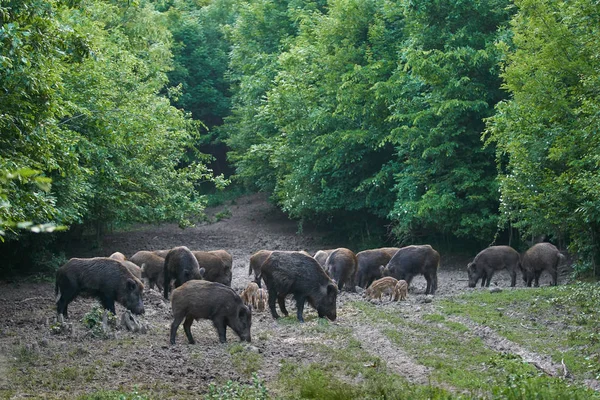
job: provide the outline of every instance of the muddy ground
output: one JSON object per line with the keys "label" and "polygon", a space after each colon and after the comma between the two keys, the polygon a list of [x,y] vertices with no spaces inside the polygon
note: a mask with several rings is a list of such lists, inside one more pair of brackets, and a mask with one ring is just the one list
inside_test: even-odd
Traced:
{"label": "muddy ground", "polygon": [[[175,346],[169,346],[170,306],[157,291],[145,290],[146,315],[142,319],[149,327],[149,332],[145,334],[116,330],[115,337],[107,339],[95,337],[79,322],[96,302],[92,299],[76,299],[69,308],[73,330],[69,333],[52,334],[50,330],[55,318],[54,283],[0,283],[0,394],[11,398],[42,397],[68,398],[100,390],[140,391],[160,398],[193,396],[206,391],[210,382],[222,383],[229,379],[248,382],[250,366],[235,358],[231,346],[240,340],[228,329],[228,345],[221,345],[211,323],[207,321],[195,322],[192,328],[197,344],[189,346],[180,327]],[[228,209],[232,216],[213,223],[202,223],[195,227],[183,230],[175,225],[138,226],[132,231],[112,234],[104,238],[101,249],[92,250],[80,249],[68,257],[108,256],[117,250],[129,256],[140,250],[165,249],[184,244],[194,250],[226,249],[234,256],[232,288],[240,292],[250,280],[247,272],[250,255],[259,249],[306,250],[312,254],[319,249],[342,245],[344,243],[325,243],[322,235],[313,231],[297,232],[297,223],[288,220],[261,195],[251,195],[208,211],[213,220],[216,213]],[[335,340],[320,335],[315,311],[307,307],[305,311],[306,324],[299,324],[287,319],[276,323],[267,312],[253,314],[252,342],[245,350],[259,355],[258,374],[267,384],[275,380],[283,362],[306,364],[321,361],[325,356],[314,349],[313,343],[335,346]],[[380,328],[362,323],[359,310],[351,306],[352,302],[363,301],[361,294],[343,292],[338,299],[338,325],[348,327],[366,351],[384,360],[390,370],[415,383],[428,383],[429,368],[419,364],[404,350],[394,345],[382,333]],[[419,318],[420,314],[430,312],[437,298],[446,298],[468,290],[465,269],[468,257],[442,255],[439,277],[439,289],[432,303],[424,296],[425,281],[421,276],[414,279],[407,302],[381,304],[381,307],[394,308],[407,318]],[[498,273],[491,284],[506,288],[509,283],[508,273]],[[555,367],[548,359],[524,351],[524,357],[533,357],[538,363],[547,363],[548,370]],[[494,336],[483,327],[476,326],[472,329],[485,340]],[[294,315],[294,306],[289,302],[290,315]],[[544,275],[542,285],[548,284],[548,276]],[[124,311],[117,305],[117,315]]]}

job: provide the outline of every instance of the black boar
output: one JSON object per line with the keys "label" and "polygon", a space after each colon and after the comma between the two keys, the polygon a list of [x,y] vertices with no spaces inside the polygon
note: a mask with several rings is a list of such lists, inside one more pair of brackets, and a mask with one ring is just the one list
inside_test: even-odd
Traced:
{"label": "black boar", "polygon": [[200,267],[205,269],[203,279],[213,282],[221,283],[227,286],[231,286],[232,276],[232,272],[231,268],[223,262],[222,258],[210,252],[200,251],[192,251]]}
{"label": "black boar", "polygon": [[427,282],[425,294],[434,294],[437,289],[437,270],[439,266],[440,258],[439,253],[429,245],[412,245],[399,249],[396,253],[390,260],[386,267],[382,269],[383,276],[392,276],[399,280],[405,280],[409,286],[415,274],[423,274]]}
{"label": "black boar", "polygon": [[175,344],[177,329],[184,319],[184,330],[190,344],[194,345],[195,341],[191,333],[191,326],[194,320],[203,319],[211,319],[218,333],[220,342],[226,343],[226,329],[228,325],[243,341],[251,342],[251,310],[243,304],[242,299],[229,287],[219,283],[195,280],[190,280],[173,291],[171,302],[174,319],[170,331],[170,343]]}
{"label": "black boar", "polygon": [[73,258],[57,270],[55,288],[57,312],[68,319],[68,304],[80,294],[84,294],[97,297],[104,308],[115,314],[115,300],[135,314],[144,314],[144,307],[142,299],[143,285],[138,279],[131,274],[121,261],[104,257],[87,259]]}
{"label": "black boar", "polygon": [[340,291],[343,289],[344,285],[346,285],[347,290],[354,292],[355,288],[357,265],[356,255],[350,250],[346,248],[339,248],[332,251],[327,258],[323,267],[330,277],[334,279],[337,284]]}
{"label": "black boar", "polygon": [[366,289],[372,284],[372,282],[382,277],[382,273],[380,267],[382,265],[386,265],[399,249],[394,247],[382,248],[362,251],[356,254],[358,264],[357,279],[357,285]]}
{"label": "black boar", "polygon": [[[249,275],[253,275],[251,274],[254,273],[255,279],[255,283],[262,289],[261,278],[261,267],[266,260],[271,254],[273,250],[260,250],[252,255],[250,259],[249,268]],[[306,255],[311,256],[307,252],[303,251],[299,251]],[[281,251],[284,252],[291,252],[289,251]]]}
{"label": "black boar", "polygon": [[334,282],[330,279],[316,260],[305,252],[289,252],[273,251],[261,267],[261,272],[268,291],[268,304],[273,317],[277,319],[279,316],[275,308],[275,301],[277,301],[282,312],[285,316],[289,315],[285,306],[285,296],[292,293],[296,301],[297,311],[297,317],[300,322],[304,322],[303,317],[303,310],[306,301],[317,310],[319,317],[326,317],[333,321],[336,319],[336,302],[338,289]]}
{"label": "black boar", "polygon": [[198,279],[202,279],[202,274],[195,256],[186,246],[179,246],[170,250],[165,259],[163,274],[164,275],[163,282],[164,287],[163,288],[164,298],[167,299],[169,293],[171,280],[175,279],[175,289],[189,280]]}
{"label": "black boar", "polygon": [[151,251],[139,251],[130,258],[130,261],[142,268],[142,279],[147,279],[149,287],[153,289],[155,285],[157,286],[159,291],[163,291],[164,267],[165,259],[159,256],[155,253]]}
{"label": "black boar", "polygon": [[518,252],[509,246],[491,246],[478,253],[472,262],[468,264],[467,269],[469,281],[468,286],[472,288],[476,286],[479,279],[482,279],[481,286],[489,287],[494,272],[505,269],[510,273],[511,279],[511,287],[516,286],[516,275],[520,265],[520,257]]}
{"label": "black boar", "polygon": [[539,279],[543,271],[546,270],[551,274],[552,279],[551,285],[556,286],[558,278],[558,266],[564,257],[556,247],[550,243],[538,243],[531,247],[523,254],[521,264],[521,270],[524,281],[528,287],[531,287],[533,281],[535,281],[534,286],[539,287]]}

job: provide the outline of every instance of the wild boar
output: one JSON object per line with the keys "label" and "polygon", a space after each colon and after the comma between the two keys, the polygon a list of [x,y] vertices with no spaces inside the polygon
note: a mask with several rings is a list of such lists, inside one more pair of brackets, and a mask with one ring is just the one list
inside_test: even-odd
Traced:
{"label": "wild boar", "polygon": [[313,257],[314,259],[318,261],[321,266],[326,270],[325,267],[325,263],[330,254],[336,249],[329,249],[327,250],[320,250],[315,253]]}
{"label": "wild boar", "polygon": [[203,319],[211,319],[217,331],[221,343],[226,343],[226,329],[228,325],[243,341],[251,342],[251,310],[243,304],[242,299],[229,287],[222,284],[206,281],[192,280],[185,283],[173,291],[171,302],[174,320],[171,325],[170,336],[170,343],[175,345],[176,333],[179,326],[184,320],[184,330],[190,344],[194,345],[195,341],[191,333],[191,326],[194,320]]}
{"label": "wild boar", "polygon": [[427,282],[425,294],[434,294],[437,289],[437,270],[439,266],[440,258],[439,253],[429,245],[412,245],[399,249],[382,270],[383,276],[392,276],[399,280],[405,280],[409,286],[415,274],[423,274]]}
{"label": "wild boar", "polygon": [[121,261],[125,261],[126,259],[125,255],[123,253],[117,252],[115,252],[108,257],[114,259]]}
{"label": "wild boar", "polygon": [[404,280],[399,280],[396,285],[394,289],[394,301],[402,300],[406,300],[408,291],[408,285],[406,281]]}
{"label": "wild boar", "polygon": [[330,279],[316,260],[304,252],[287,252],[273,251],[261,267],[262,277],[266,283],[269,297],[268,302],[271,313],[275,319],[279,318],[275,306],[276,299],[282,312],[285,316],[289,315],[285,306],[285,296],[292,293],[296,301],[297,317],[300,322],[304,322],[303,315],[304,306],[306,301],[316,309],[319,317],[326,317],[333,321],[336,319],[336,303],[338,289],[334,282]]}
{"label": "wild boar", "polygon": [[261,282],[261,266],[271,254],[273,252],[269,250],[260,250],[252,255],[250,258],[249,267],[249,275],[252,275],[254,273],[255,280],[254,281],[260,288],[262,287]]}
{"label": "wild boar", "polygon": [[395,247],[390,247],[386,248],[383,248],[367,250],[362,251],[356,254],[358,266],[357,277],[357,285],[366,289],[377,279],[381,279],[382,275],[380,268],[381,265],[386,265],[399,249]]}
{"label": "wild boar", "polygon": [[232,271],[230,266],[226,265],[220,257],[212,253],[204,251],[192,251],[200,267],[205,269],[204,276],[203,278],[208,281],[221,283],[227,286],[231,286],[232,276]]}
{"label": "wild boar", "polygon": [[164,287],[163,288],[164,298],[168,300],[168,296],[170,288],[171,280],[175,280],[175,289],[190,280],[197,279],[202,279],[202,273],[195,256],[186,246],[179,246],[170,250],[165,259],[163,274]]}
{"label": "wild boar", "polygon": [[355,292],[355,286],[357,266],[357,262],[356,255],[350,250],[346,248],[340,248],[332,250],[325,262],[324,269],[328,274],[337,284],[340,291],[342,290],[345,284],[348,291]]}
{"label": "wild boar", "polygon": [[365,294],[368,298],[381,300],[382,293],[389,294],[391,301],[394,294],[394,289],[398,281],[397,279],[388,276],[374,281],[370,286],[366,289]]}
{"label": "wild boar", "polygon": [[565,258],[553,244],[549,243],[538,243],[531,247],[523,254],[521,262],[521,270],[524,281],[528,287],[531,287],[533,280],[535,288],[539,286],[539,278],[544,270],[548,271],[552,277],[551,285],[556,287],[558,278],[558,267],[562,259]]}
{"label": "wild boar", "polygon": [[150,251],[139,251],[130,258],[130,261],[142,268],[142,279],[146,279],[151,290],[156,285],[159,291],[163,291],[164,281],[164,267],[165,259]]}
{"label": "wild boar", "polygon": [[233,259],[232,255],[228,252],[224,250],[220,249],[222,250],[212,250],[207,252],[220,258],[223,262],[225,266],[231,270],[233,265]]}
{"label": "wild boar", "polygon": [[75,258],[71,259],[57,270],[56,275],[55,289],[57,312],[68,319],[68,304],[80,294],[84,294],[97,297],[104,308],[115,314],[115,300],[135,314],[144,314],[144,307],[142,299],[143,287],[142,283],[130,273],[121,261],[104,257],[88,258],[90,259]]}
{"label": "wild boar", "polygon": [[[272,252],[272,250],[260,250],[252,255],[250,259],[249,268],[249,275],[252,275],[253,272],[255,277],[255,281],[258,285],[260,289],[262,287],[261,280],[261,267],[266,260]],[[301,253],[310,256],[310,254],[305,251],[298,251]],[[296,251],[280,251],[286,253],[292,253]]]}
{"label": "wild boar", "polygon": [[125,255],[119,252],[115,252],[109,256],[109,258],[114,259],[121,261],[134,276],[140,280],[142,279],[142,272],[141,268],[134,263],[127,261]]}
{"label": "wild boar", "polygon": [[160,257],[165,258],[166,258],[167,254],[169,253],[170,249],[166,249],[168,250],[155,250],[152,252]]}
{"label": "wild boar", "polygon": [[121,262],[137,279],[142,280],[142,269],[138,266],[132,262],[127,260],[121,261]]}
{"label": "wild boar", "polygon": [[476,286],[479,279],[481,279],[481,287],[485,286],[489,287],[494,272],[505,269],[510,273],[511,279],[511,287],[516,286],[516,277],[517,271],[520,267],[520,257],[518,252],[509,246],[491,246],[478,253],[472,262],[468,264],[467,268],[468,276],[468,286],[472,288]]}
{"label": "wild boar", "polygon": [[264,289],[260,288],[257,293],[257,311],[262,312],[264,311],[268,301],[268,292]]}
{"label": "wild boar", "polygon": [[242,300],[245,304],[254,308],[257,308],[257,297],[259,289],[258,285],[254,282],[250,282],[247,287],[243,291],[241,295]]}

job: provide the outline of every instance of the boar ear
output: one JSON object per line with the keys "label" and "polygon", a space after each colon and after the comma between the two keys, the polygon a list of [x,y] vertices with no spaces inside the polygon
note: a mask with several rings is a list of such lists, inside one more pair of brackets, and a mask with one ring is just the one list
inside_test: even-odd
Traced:
{"label": "boar ear", "polygon": [[251,311],[250,310],[247,306],[242,306],[239,311],[238,316],[241,320],[245,319],[249,315],[251,315]]}
{"label": "boar ear", "polygon": [[383,275],[385,270],[385,266],[381,265],[380,265],[379,269],[381,274]]}
{"label": "boar ear", "polygon": [[200,271],[200,279],[204,279],[204,275],[206,270],[205,269],[203,266],[199,271]]}
{"label": "boar ear", "polygon": [[132,279],[127,279],[126,286],[127,290],[130,291],[134,291],[137,287],[137,286],[136,282]]}

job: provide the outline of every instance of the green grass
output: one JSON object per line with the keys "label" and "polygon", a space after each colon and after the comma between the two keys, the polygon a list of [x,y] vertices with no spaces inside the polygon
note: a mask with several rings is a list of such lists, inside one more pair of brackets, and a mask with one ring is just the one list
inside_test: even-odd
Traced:
{"label": "green grass", "polygon": [[233,363],[235,369],[242,375],[249,377],[254,373],[255,373],[262,367],[263,359],[262,355],[254,351],[250,350],[244,344],[236,343],[229,346],[228,351],[231,357],[232,365]]}
{"label": "green grass", "polygon": [[[585,346],[588,359],[581,357],[579,364],[588,368],[588,372],[593,372],[598,368],[596,335],[598,319],[594,320],[588,316],[596,301],[596,287],[577,286],[574,291],[567,288],[551,288],[549,293],[544,290],[516,290],[499,293],[480,292],[464,295],[454,299],[440,300],[436,311],[417,318],[404,318],[397,309],[377,306],[364,302],[352,302],[349,306],[361,310],[365,322],[379,327],[392,343],[409,354],[419,363],[431,368],[430,378],[434,385],[441,387],[450,387],[472,398],[533,399],[567,398],[571,392],[574,398],[600,398],[600,393],[585,389],[581,384],[547,376],[516,355],[500,353],[490,348],[465,325],[451,318],[457,315],[491,327],[502,336],[523,338],[521,328],[527,331],[526,339],[536,339],[537,351],[545,355],[544,350],[561,351],[567,364],[567,354],[573,352],[573,356]],[[577,325],[570,337],[566,335],[559,341],[553,341],[554,336],[561,334],[548,328],[540,335],[540,329],[532,330],[523,328],[521,318],[531,312],[539,316],[539,321],[529,321],[529,326],[544,326],[543,316],[548,316],[559,322],[569,315],[584,315],[581,325]],[[556,314],[556,306],[572,312],[563,316]],[[570,372],[577,373],[582,369],[574,367]],[[578,378],[588,378],[591,374],[587,373]]]}
{"label": "green grass", "polygon": [[222,400],[231,400],[235,399],[240,400],[266,400],[270,398],[267,390],[263,381],[258,378],[254,373],[252,379],[252,384],[242,384],[237,382],[229,381],[222,385],[217,385],[213,383],[210,384],[208,393],[203,398],[207,400],[217,399]]}
{"label": "green grass", "polygon": [[564,362],[570,372],[580,379],[600,379],[600,318],[597,311],[600,307],[600,285],[596,284],[576,283],[578,284],[542,288],[509,290],[500,293],[478,292],[466,294],[454,299],[444,300],[439,303],[442,312],[447,315],[467,318],[479,324],[488,326],[500,335],[526,348],[539,353],[550,355],[555,363]]}

